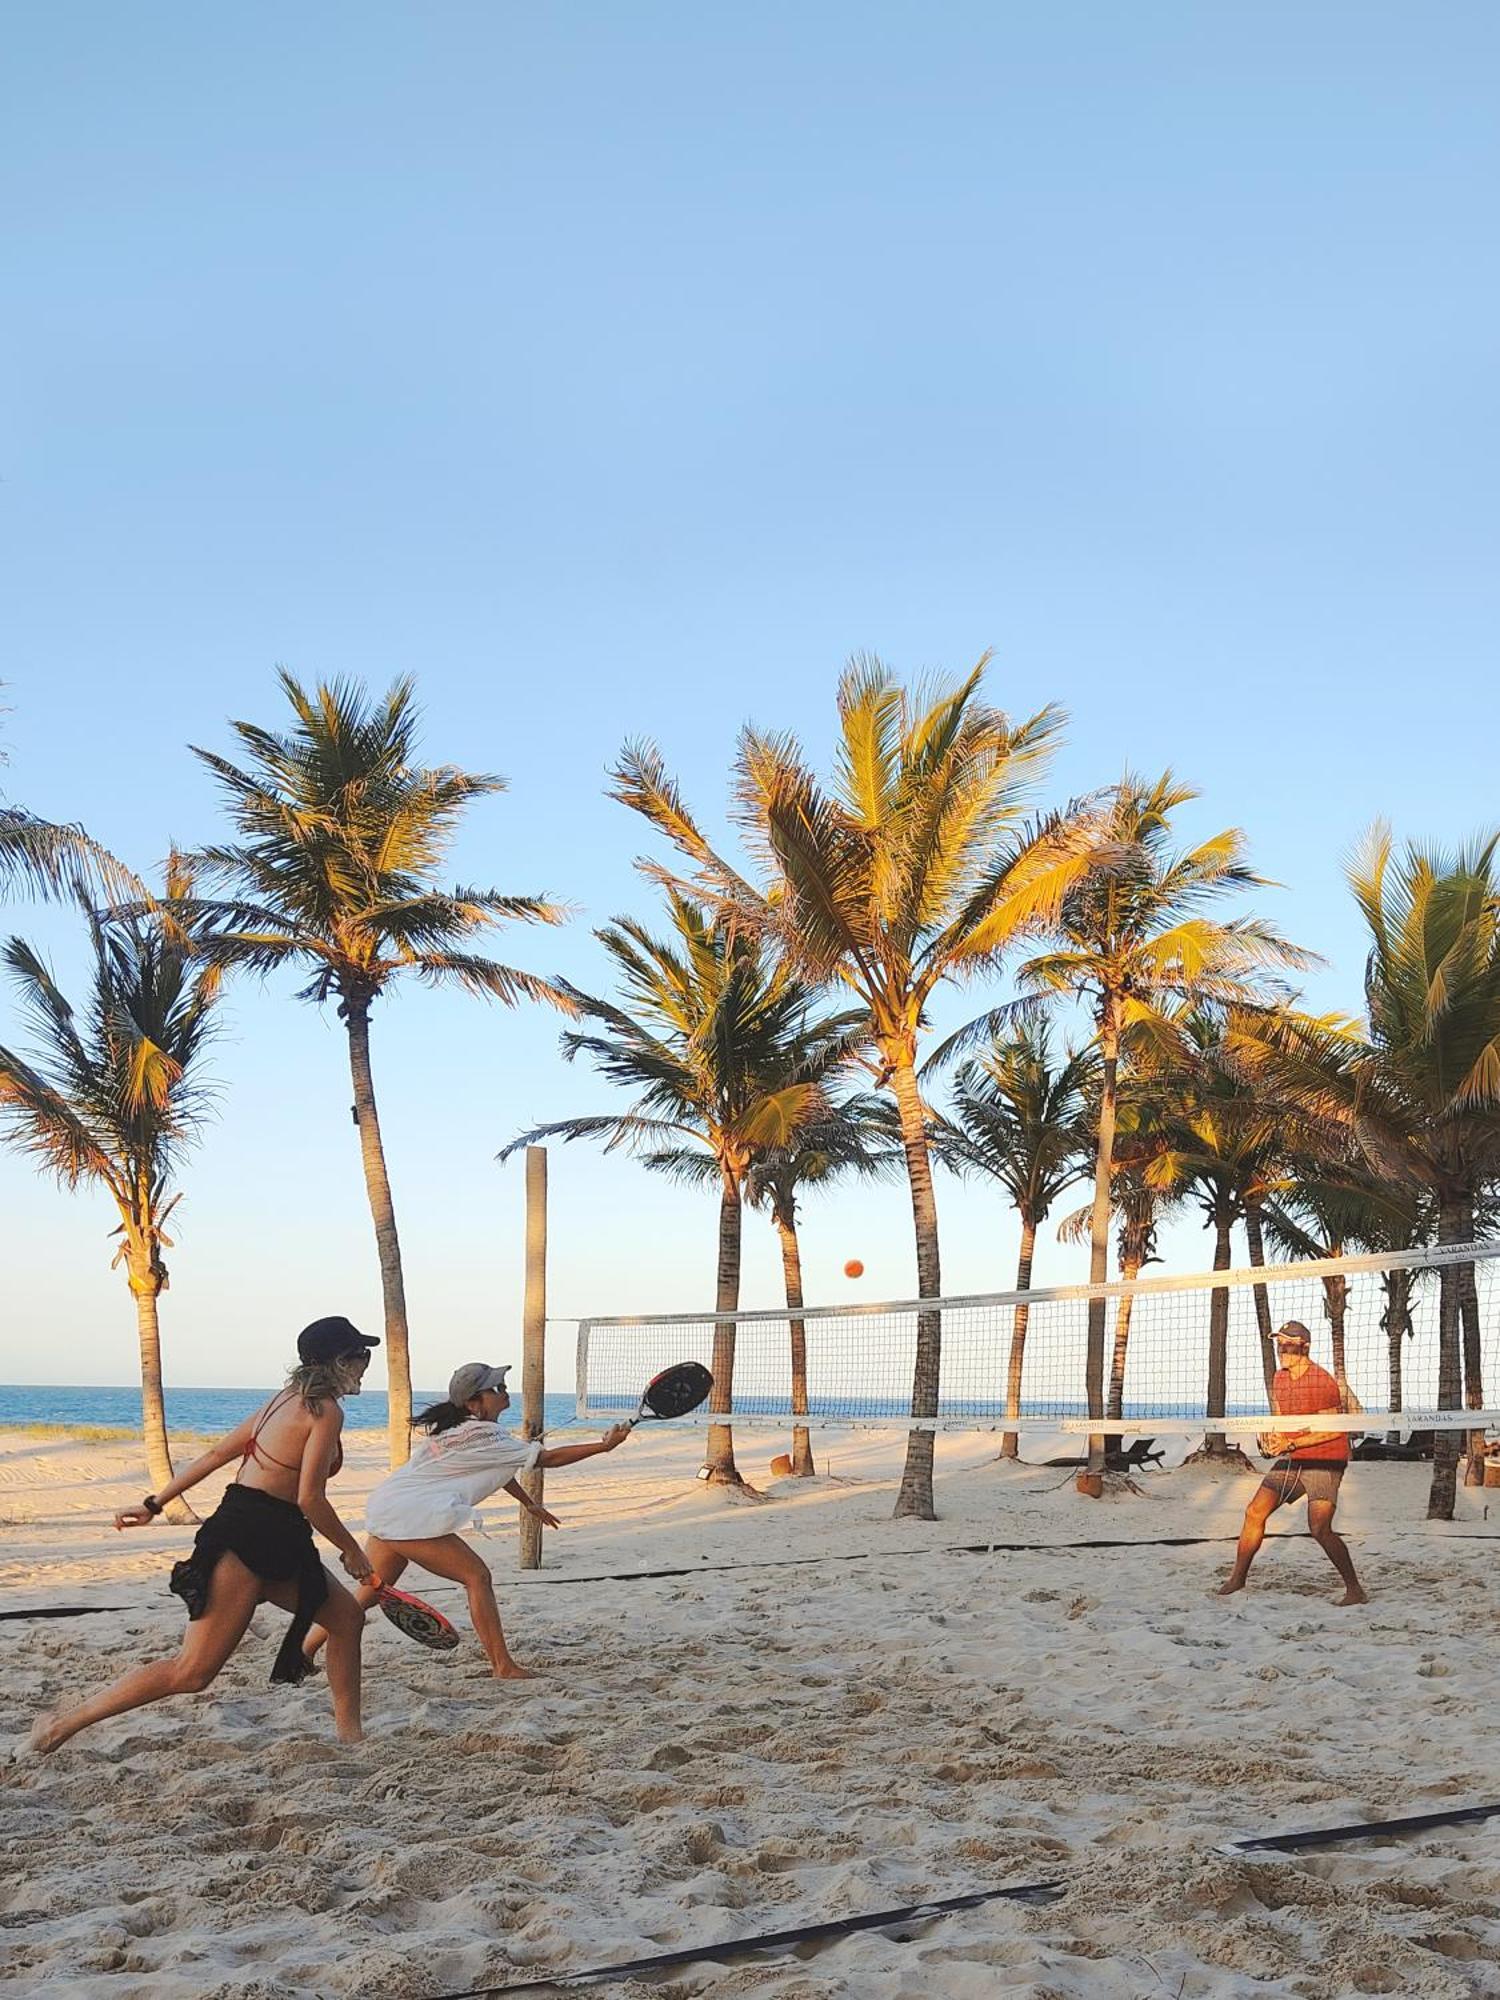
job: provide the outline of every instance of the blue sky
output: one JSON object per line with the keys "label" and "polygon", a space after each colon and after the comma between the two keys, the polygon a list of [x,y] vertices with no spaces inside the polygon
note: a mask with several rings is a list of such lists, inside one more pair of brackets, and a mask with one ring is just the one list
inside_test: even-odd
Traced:
{"label": "blue sky", "polygon": [[[1052,794],[1171,764],[1205,789],[1191,830],[1241,823],[1280,889],[1263,908],[1331,962],[1310,989],[1321,1004],[1355,1003],[1362,947],[1339,873],[1348,846],[1381,811],[1406,835],[1453,841],[1491,822],[1497,505],[1496,12],[1487,6],[677,6],[63,4],[12,22],[0,120],[11,229],[0,277],[9,357],[1,482],[9,796],[87,825],[138,863],[215,831],[215,797],[184,745],[227,746],[226,716],[276,717],[272,672],[420,678],[429,755],[506,773],[509,795],[476,810],[454,872],[575,904],[571,930],[507,938],[517,962],[595,982],[590,924],[651,901],[629,865],[642,840],[601,781],[626,736],[654,735],[710,817],[741,721],[794,729],[821,755],[842,658],[872,647],[904,671],[959,670],[993,646],[992,695],[1017,712],[1059,700],[1073,716]],[[190,1171],[164,1321],[169,1374],[197,1384],[272,1380],[302,1320],[333,1309],[379,1324],[340,1026],[276,988],[237,991],[226,1014],[220,1113]],[[557,1061],[555,1021],[413,991],[377,1016],[374,1051],[406,1248],[419,1376],[518,1347],[520,1175],[491,1156],[523,1124],[603,1102],[603,1086]],[[66,1195],[1,1157],[0,1379],[130,1380],[134,1329],[98,1198]],[[553,1154],[554,1310],[691,1308],[712,1294],[714,1205],[577,1147]],[[897,1191],[828,1202],[808,1215],[809,1292],[839,1298],[846,1255],[866,1260],[865,1299],[912,1289],[909,1225]],[[965,1291],[1009,1283],[1015,1231],[995,1200],[944,1186],[946,1279]],[[745,1303],[774,1303],[779,1275],[769,1229],[750,1227]],[[16,906],[5,920],[77,965],[67,921]]]}

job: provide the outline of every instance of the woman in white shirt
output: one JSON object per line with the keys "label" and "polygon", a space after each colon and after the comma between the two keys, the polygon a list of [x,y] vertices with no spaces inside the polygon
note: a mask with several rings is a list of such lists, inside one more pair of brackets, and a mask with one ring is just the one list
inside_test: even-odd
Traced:
{"label": "woman in white shirt", "polygon": [[[372,1490],[366,1506],[366,1555],[379,1582],[391,1586],[413,1560],[425,1571],[464,1585],[474,1627],[497,1678],[535,1677],[513,1659],[507,1647],[489,1567],[458,1533],[481,1501],[502,1489],[549,1528],[560,1525],[552,1514],[532,1501],[518,1482],[518,1474],[535,1466],[558,1468],[617,1448],[630,1435],[631,1425],[617,1425],[597,1441],[548,1449],[499,1429],[497,1419],[510,1405],[504,1379],[510,1368],[474,1362],[460,1367],[450,1379],[447,1399],[422,1412],[412,1421],[430,1434],[427,1442]],[[308,1636],[306,1651],[311,1658],[327,1636],[317,1627]],[[365,1607],[376,1601],[375,1590],[367,1585],[355,1594]]]}

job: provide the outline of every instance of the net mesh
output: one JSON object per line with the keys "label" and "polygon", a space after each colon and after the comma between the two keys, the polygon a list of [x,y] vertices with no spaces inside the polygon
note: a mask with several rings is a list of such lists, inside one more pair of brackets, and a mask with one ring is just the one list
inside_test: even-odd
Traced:
{"label": "net mesh", "polygon": [[[1175,1278],[837,1308],[585,1320],[578,1328],[578,1414],[586,1420],[632,1415],[646,1380],[663,1368],[688,1359],[712,1367],[717,1334],[722,1388],[725,1331],[733,1331],[729,1414],[736,1424],[915,1424],[934,1429],[1059,1428],[1116,1431],[1253,1430],[1268,1414],[1272,1331],[1287,1320],[1300,1320],[1311,1332],[1313,1359],[1338,1380],[1349,1414],[1324,1428],[1396,1432],[1500,1425],[1500,1407],[1484,1408],[1483,1387],[1500,1406],[1500,1242]],[[1462,1357],[1459,1409],[1440,1408],[1440,1324],[1446,1287]],[[913,1417],[913,1377],[923,1323],[941,1351],[936,1408]],[[1089,1412],[1087,1366],[1091,1303],[1104,1321],[1104,1409]],[[793,1342],[805,1348],[805,1396],[793,1394]]]}

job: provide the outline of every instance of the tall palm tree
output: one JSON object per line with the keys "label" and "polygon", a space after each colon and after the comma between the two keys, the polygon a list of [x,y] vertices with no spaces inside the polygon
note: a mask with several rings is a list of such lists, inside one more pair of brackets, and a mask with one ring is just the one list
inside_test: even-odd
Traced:
{"label": "tall palm tree", "polygon": [[[1256,918],[1221,919],[1209,911],[1224,895],[1266,885],[1248,866],[1244,833],[1230,828],[1183,850],[1174,845],[1173,814],[1199,795],[1168,772],[1149,782],[1129,772],[1115,789],[1096,864],[1065,898],[1056,946],[1029,960],[1017,974],[1024,991],[1085,999],[1093,1013],[1102,1070],[1094,1167],[1090,1284],[1106,1280],[1120,1053],[1127,1033],[1172,1035],[1171,1016],[1182,1009],[1243,1004],[1259,997],[1255,981],[1268,967],[1305,966],[1315,961]],[[1089,1303],[1087,1369],[1089,1415],[1104,1415],[1106,1299]],[[1105,1453],[1103,1433],[1090,1434],[1089,1470],[1102,1471]]]}
{"label": "tall palm tree", "polygon": [[[932,995],[941,983],[992,973],[1018,938],[1056,916],[1064,895],[1087,865],[1093,826],[1063,818],[1029,826],[1022,817],[1026,796],[1059,731],[1060,715],[1049,708],[1017,724],[982,700],[985,660],[956,685],[909,692],[874,658],[858,658],[847,667],[838,687],[839,740],[832,786],[821,783],[791,736],[744,732],[736,759],[735,808],[763,872],[757,884],[722,859],[700,830],[653,746],[628,747],[615,771],[615,796],[639,811],[693,864],[695,884],[735,921],[777,944],[805,980],[844,982],[869,1016],[875,1083],[894,1097],[911,1193],[919,1298],[941,1297],[938,1220],[917,1058]],[[940,1387],[941,1312],[918,1314],[911,1411],[915,1419],[936,1417]],[[912,1428],[895,1514],[934,1520],[932,1489],[934,1431]]]}
{"label": "tall palm tree", "polygon": [[[1377,823],[1349,866],[1349,881],[1371,938],[1365,973],[1367,1033],[1362,1036],[1316,1017],[1292,1016],[1246,1038],[1241,1059],[1262,1089],[1346,1123],[1379,1178],[1434,1206],[1439,1244],[1472,1240],[1478,1209],[1500,1170],[1500,836],[1488,836],[1451,855],[1410,844],[1398,857],[1388,827]],[[1478,1302],[1471,1266],[1449,1265],[1440,1272],[1439,1406],[1446,1409],[1484,1407]],[[1453,1517],[1460,1434],[1446,1429],[1438,1433],[1428,1518]],[[1470,1437],[1470,1478],[1474,1477],[1477,1445]]]}
{"label": "tall palm tree", "polygon": [[[1167,1146],[1146,1171],[1160,1184],[1173,1183],[1198,1204],[1214,1234],[1213,1269],[1217,1272],[1232,1266],[1232,1230],[1253,1205],[1263,1210],[1269,1189],[1278,1183],[1289,1140],[1285,1109],[1271,1104],[1233,1068],[1227,1054],[1243,1011],[1195,1009],[1178,1018],[1186,1060],[1180,1068],[1165,1068]],[[1227,1412],[1229,1290],[1222,1286],[1211,1289],[1206,1408],[1209,1419]],[[1228,1454],[1226,1433],[1210,1429],[1204,1442],[1208,1457],[1221,1458]],[[1262,1365],[1265,1369],[1265,1334],[1261,1334]]]}
{"label": "tall palm tree", "polygon": [[209,964],[264,974],[289,964],[312,975],[297,997],[321,1004],[334,997],[347,1032],[355,1117],[380,1266],[389,1385],[390,1461],[401,1464],[409,1453],[411,1395],[406,1298],[395,1209],[379,1122],[370,1052],[370,1018],[374,1003],[405,975],[513,1006],[525,998],[572,1005],[543,979],[474,953],[471,942],[504,920],[559,923],[567,913],[545,899],[466,887],[445,890],[432,882],[471,803],[505,788],[500,778],[416,763],[418,717],[412,680],[401,679],[379,700],[351,681],[320,685],[310,693],[284,670],[277,677],[293,713],[291,727],[278,732],[243,721],[231,724],[247,759],[242,766],[207,750],[195,750],[221,785],[238,840],[206,848],[198,860],[229,899],[195,912]]}
{"label": "tall palm tree", "polygon": [[[1055,1056],[1046,1022],[1022,1022],[1009,1038],[995,1040],[981,1057],[963,1063],[952,1086],[953,1117],[933,1127],[933,1148],[939,1160],[958,1173],[990,1177],[1006,1190],[1022,1224],[1015,1291],[1030,1292],[1036,1234],[1062,1192],[1088,1174],[1091,1150],[1084,1116],[1097,1061],[1092,1049]],[[1029,1307],[1024,1297],[1015,1304],[1006,1385],[1006,1416],[1019,1419]],[[1018,1431],[1002,1434],[1001,1457],[1019,1456]]]}
{"label": "tall palm tree", "polygon": [[[863,1029],[863,1016],[814,1017],[815,994],[757,940],[674,891],[667,896],[672,935],[657,939],[635,920],[622,918],[596,933],[611,960],[623,997],[618,1004],[559,981],[561,994],[599,1031],[567,1030],[562,1039],[567,1059],[586,1054],[606,1078],[637,1093],[630,1110],[554,1121],[521,1134],[504,1148],[499,1158],[551,1137],[604,1139],[607,1149],[626,1145],[657,1171],[717,1184],[719,1198],[716,1314],[738,1311],[743,1206],[749,1174],[767,1153],[793,1145],[799,1132],[830,1115],[823,1082],[848,1056]],[[727,1418],[732,1410],[735,1326],[720,1319],[713,1330],[711,1413]],[[731,1424],[710,1423],[706,1468],[711,1483],[744,1486],[734,1460]]]}
{"label": "tall palm tree", "polygon": [[[763,1151],[752,1165],[746,1180],[746,1197],[752,1206],[767,1211],[778,1236],[782,1259],[784,1294],[789,1312],[791,1406],[794,1417],[809,1411],[806,1334],[801,1312],[805,1303],[798,1222],[802,1197],[807,1191],[824,1192],[842,1180],[882,1178],[903,1163],[887,1100],[873,1093],[860,1092],[829,1102],[828,1114],[799,1129],[787,1144]],[[792,1476],[812,1477],[815,1469],[808,1426],[793,1423]]]}
{"label": "tall palm tree", "polygon": [[[141,1367],[144,1446],[154,1487],[173,1478],[163,1402],[159,1299],[168,1284],[166,1223],[182,1196],[172,1186],[181,1158],[200,1128],[210,1093],[203,1069],[219,982],[217,971],[194,958],[183,928],[169,919],[172,906],[191,895],[189,871],[174,858],[164,895],[149,912],[105,918],[85,907],[92,953],[90,987],[84,1006],[76,1011],[33,946],[13,936],[0,955],[18,991],[36,1045],[26,1053],[0,1046],[0,1122],[6,1138],[73,1190],[86,1183],[106,1189],[119,1211],[117,1267],[122,1265],[135,1303]],[[180,1501],[169,1510],[174,1521],[194,1518]]]}

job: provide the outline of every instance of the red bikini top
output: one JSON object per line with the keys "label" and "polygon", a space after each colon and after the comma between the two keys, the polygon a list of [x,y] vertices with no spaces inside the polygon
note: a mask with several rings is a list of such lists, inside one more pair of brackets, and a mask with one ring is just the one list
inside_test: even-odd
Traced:
{"label": "red bikini top", "polygon": [[[277,1458],[258,1442],[260,1433],[270,1416],[294,1391],[289,1389],[281,1392],[264,1409],[254,1429],[241,1461],[241,1471],[253,1456],[257,1462],[296,1472],[300,1472],[300,1463],[294,1464]],[[341,1441],[336,1445],[328,1476],[336,1477],[344,1466]]]}

